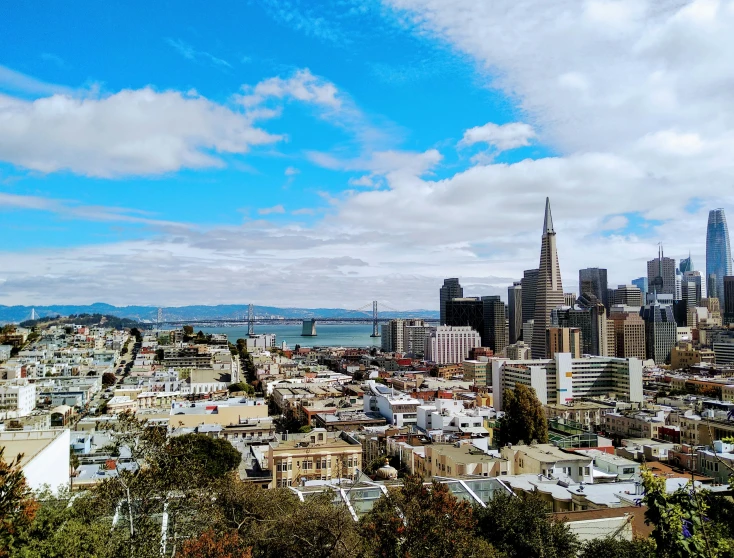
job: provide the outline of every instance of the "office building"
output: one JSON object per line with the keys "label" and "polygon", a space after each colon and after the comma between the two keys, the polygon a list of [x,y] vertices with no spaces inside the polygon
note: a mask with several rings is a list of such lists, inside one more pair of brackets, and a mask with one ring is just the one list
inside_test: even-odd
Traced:
{"label": "office building", "polygon": [[706,242],[707,298],[719,298],[723,303],[724,291],[723,277],[733,275],[730,242],[725,214],[723,209],[714,209],[709,212]]}
{"label": "office building", "polygon": [[468,358],[471,349],[482,346],[480,333],[470,327],[439,326],[431,329],[430,333],[426,340],[425,359],[436,364],[459,364]]}
{"label": "office building", "polygon": [[484,347],[489,347],[496,354],[501,354],[504,350],[508,343],[507,334],[506,305],[501,301],[500,296],[485,296],[481,297],[483,308],[483,328],[482,343]]}
{"label": "office building", "polygon": [[734,276],[725,276],[723,281],[724,303],[723,321],[725,325],[734,324]]}
{"label": "office building", "polygon": [[528,341],[523,342],[529,347],[531,347],[531,341],[533,337],[534,324],[534,320],[529,320],[523,323],[523,339],[527,334]]}
{"label": "office building", "polygon": [[556,233],[554,229],[549,199],[547,197],[546,202],[544,222],[539,263],[539,271],[536,289],[535,311],[533,336],[531,347],[533,358],[546,358],[546,329],[550,325],[551,311],[558,306],[562,306],[564,301],[562,283],[556,243]]}
{"label": "office building", "polygon": [[381,350],[389,352],[396,352],[408,354],[414,357],[419,357],[423,356],[425,347],[425,340],[430,330],[430,326],[427,326],[423,320],[417,319],[394,319],[381,326]]}
{"label": "office building", "polygon": [[444,280],[444,284],[440,289],[440,325],[446,325],[446,302],[454,298],[463,298],[463,289],[460,284],[458,278],[449,278]]}
{"label": "office building", "polygon": [[488,377],[491,385],[491,374],[488,374],[488,360],[466,360],[462,362],[463,374],[463,380],[471,383],[476,386],[488,386]]}
{"label": "office building", "polygon": [[666,294],[675,297],[676,271],[675,259],[664,257],[661,245],[659,251],[659,256],[647,262],[648,293],[654,291],[657,295]]}
{"label": "office building", "polygon": [[648,281],[647,277],[641,277],[631,281],[631,284],[639,288],[642,293],[643,297],[643,301],[645,300],[645,296],[648,291]]}
{"label": "office building", "polygon": [[517,383],[532,387],[542,404],[566,404],[578,398],[603,398],[611,396],[633,402],[643,402],[642,377],[642,362],[635,358],[586,357],[574,358],[568,353],[558,353],[551,359],[515,361],[507,359],[495,359],[491,360],[492,372],[492,384],[494,388],[494,407],[498,410],[503,410],[503,392],[507,389],[513,389]]}
{"label": "office building", "polygon": [[672,306],[665,304],[653,303],[646,306],[641,310],[640,314],[645,322],[645,341],[647,358],[653,360],[657,364],[664,364],[669,358],[671,350],[677,341],[677,325],[674,318]]}
{"label": "office building", "polygon": [[610,305],[619,305],[640,307],[644,305],[643,294],[637,286],[631,285],[619,285],[618,288],[613,291],[613,297],[610,301]]}
{"label": "office building", "polygon": [[551,313],[551,325],[556,327],[579,328],[581,337],[581,353],[589,355],[608,356],[607,341],[608,334],[607,329],[607,312],[603,304],[593,295],[580,295],[574,308],[561,307],[554,309]]}
{"label": "office building", "polygon": [[645,342],[646,336],[645,322],[639,314],[628,312],[615,312],[610,317],[610,325],[613,336],[613,352],[616,357],[623,358],[637,358],[643,361],[646,357],[646,346]]}
{"label": "office building", "polygon": [[546,331],[547,358],[553,358],[556,353],[570,353],[573,358],[581,358],[581,332],[579,328],[559,327],[549,327]]}
{"label": "office building", "polygon": [[592,294],[603,303],[606,308],[609,304],[608,297],[607,274],[607,270],[600,268],[589,268],[579,270],[579,295]]}
{"label": "office building", "polygon": [[445,325],[450,326],[468,326],[478,332],[482,335],[482,346],[488,346],[488,339],[485,339],[484,316],[484,304],[479,297],[465,297],[448,300],[446,304]]}
{"label": "office building", "polygon": [[689,257],[680,260],[679,269],[681,273],[685,275],[686,272],[694,271],[694,269],[691,257],[689,252]]}
{"label": "office building", "polygon": [[522,300],[523,302],[522,290],[522,286],[521,282],[514,282],[512,286],[508,288],[508,307],[509,329],[509,337],[508,342],[512,344],[516,343],[520,338],[522,334],[523,313]]}
{"label": "office building", "polygon": [[703,297],[703,279],[700,272],[696,271],[687,271],[683,273],[681,292],[681,300],[684,300],[689,307],[694,307],[699,305],[701,300]]}
{"label": "office building", "polygon": [[[538,269],[524,270],[524,275],[521,281],[522,295],[522,321],[523,327],[527,321],[534,320],[535,313],[537,283],[539,273]],[[530,344],[532,340],[532,332],[529,333],[523,329],[522,338],[526,343]]]}
{"label": "office building", "polygon": [[577,298],[575,293],[564,293],[564,305],[567,306],[571,307],[575,305],[576,301]]}

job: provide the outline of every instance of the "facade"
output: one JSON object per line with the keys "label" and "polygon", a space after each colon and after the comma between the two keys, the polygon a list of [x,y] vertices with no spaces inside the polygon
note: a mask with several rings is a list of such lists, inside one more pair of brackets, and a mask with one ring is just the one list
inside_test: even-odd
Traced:
{"label": "facade", "polygon": [[674,318],[671,306],[655,303],[645,306],[640,313],[645,323],[645,341],[647,358],[653,360],[657,364],[663,364],[669,359],[671,350],[676,344],[677,340],[677,325]]}
{"label": "facade", "polygon": [[634,357],[643,360],[646,358],[646,336],[645,321],[641,318],[639,314],[625,312],[613,313],[610,320],[613,336],[613,348],[615,357],[628,358]]}
{"label": "facade", "polygon": [[530,346],[522,341],[518,341],[517,343],[509,345],[506,349],[506,354],[508,359],[513,360],[529,360],[531,356]]}
{"label": "facade", "polygon": [[502,398],[504,389],[513,389],[516,383],[521,383],[534,389],[539,400],[544,404],[565,404],[580,397],[601,398],[612,395],[634,402],[643,401],[642,380],[642,362],[635,358],[585,357],[574,360],[569,353],[558,353],[551,359],[516,361],[495,358],[491,362],[495,409],[502,410]]}
{"label": "facade", "polygon": [[532,331],[527,332],[525,326],[527,322],[534,319],[535,313],[537,284],[539,273],[539,269],[524,270],[524,275],[521,281],[522,297],[522,327],[523,325],[522,338],[529,346],[532,341]]}
{"label": "facade", "polygon": [[409,354],[420,357],[424,355],[425,341],[430,329],[423,320],[417,319],[394,319],[381,326],[381,347],[383,351],[396,352]]}
{"label": "facade", "polygon": [[609,304],[608,298],[607,277],[607,270],[599,268],[589,268],[579,270],[579,294],[592,294],[603,303],[606,308]]}
{"label": "facade", "polygon": [[475,386],[484,386],[491,385],[491,372],[488,371],[489,366],[488,361],[470,360],[465,360],[462,364],[464,377],[464,381],[472,382]]}
{"label": "facade", "polygon": [[546,344],[548,352],[546,358],[553,358],[556,353],[570,353],[573,358],[581,358],[581,334],[580,329],[576,328],[560,327],[549,327],[546,331]]}
{"label": "facade", "polygon": [[696,271],[686,271],[683,275],[681,293],[681,300],[686,301],[689,307],[698,306],[703,296],[703,279],[700,272]]}
{"label": "facade", "polygon": [[707,296],[711,298],[718,298],[722,303],[724,296],[724,277],[733,275],[729,234],[724,209],[714,209],[709,212],[706,242],[706,258]]}
{"label": "facade", "polygon": [[643,300],[648,291],[648,281],[647,277],[641,277],[631,281],[631,284],[639,288],[642,293]]}
{"label": "facade", "polygon": [[455,298],[446,303],[446,326],[468,326],[481,334],[482,338],[482,346],[489,346],[485,338],[484,323],[484,304],[480,298],[476,297]]}
{"label": "facade", "polygon": [[609,304],[616,305],[634,306],[641,307],[644,303],[642,291],[637,286],[631,285],[620,285],[612,292],[614,293],[613,300],[611,300]]}
{"label": "facade", "polygon": [[417,407],[423,404],[423,401],[409,396],[403,393],[377,383],[373,381],[368,381],[368,388],[363,397],[363,409],[365,413],[379,413],[390,424],[399,427],[413,425],[417,424]]}
{"label": "facade", "polygon": [[20,464],[29,488],[33,490],[42,490],[46,484],[50,490],[55,493],[64,488],[68,488],[70,480],[70,457],[71,437],[69,429],[54,429],[52,430],[28,430],[0,432],[0,446],[5,447],[5,457],[10,459],[22,453]]}
{"label": "facade", "polygon": [[575,293],[564,293],[564,305],[567,306],[571,306],[571,307],[575,305],[577,297]]}
{"label": "facade", "polygon": [[509,462],[505,459],[489,455],[469,444],[463,444],[457,447],[452,444],[427,444],[425,448],[425,458],[424,463],[425,469],[418,472],[427,477],[434,477],[452,475],[456,476],[471,475],[489,477],[495,477],[508,474],[508,468]]}
{"label": "facade", "polygon": [[523,305],[522,286],[521,282],[514,282],[512,286],[508,288],[508,306],[509,328],[509,335],[508,344],[514,344],[519,340],[522,334],[523,312]]}
{"label": "facade", "polygon": [[267,350],[276,346],[276,338],[275,334],[259,334],[251,337],[247,337],[245,340],[246,344],[246,349],[250,351],[258,349]]}
{"label": "facade", "polygon": [[563,305],[564,300],[562,283],[556,243],[556,233],[554,229],[549,199],[547,197],[546,202],[544,223],[539,264],[539,271],[536,289],[535,312],[534,319],[533,336],[531,347],[533,358],[544,358],[547,352],[546,345],[546,330],[551,321],[551,311],[555,308]]}
{"label": "facade", "polygon": [[432,328],[426,340],[425,359],[436,364],[457,364],[463,362],[468,356],[471,349],[482,346],[480,333],[468,326],[459,327],[447,326],[440,326],[436,328]]}
{"label": "facade", "polygon": [[557,308],[551,311],[551,325],[556,327],[577,328],[581,331],[581,353],[599,356],[608,356],[608,329],[606,307],[592,295],[582,295],[577,301],[577,305],[572,308]]}
{"label": "facade", "polygon": [[593,484],[592,459],[577,452],[565,452],[551,444],[534,444],[528,445],[520,444],[510,447],[501,448],[501,456],[510,462],[510,474],[514,475],[531,474],[558,478],[561,474],[569,477],[576,483]]}
{"label": "facade", "polygon": [[734,324],[734,276],[726,276],[723,281],[724,297],[724,302],[723,321],[725,325]]}
{"label": "facade", "polygon": [[496,354],[500,354],[508,344],[507,331],[506,308],[505,304],[501,301],[500,296],[483,296],[481,299],[483,307],[483,331],[482,340],[483,346],[488,347]]}
{"label": "facade", "polygon": [[444,280],[444,284],[440,289],[440,325],[447,325],[446,320],[446,302],[454,298],[463,298],[463,289],[460,284],[458,278],[449,278]]}
{"label": "facade", "polygon": [[324,481],[343,478],[354,479],[362,467],[362,446],[358,441],[344,432],[336,433],[328,432],[322,428],[316,428],[304,436],[270,443],[268,447],[268,464],[273,474],[271,488],[297,486],[305,482],[319,480]]}

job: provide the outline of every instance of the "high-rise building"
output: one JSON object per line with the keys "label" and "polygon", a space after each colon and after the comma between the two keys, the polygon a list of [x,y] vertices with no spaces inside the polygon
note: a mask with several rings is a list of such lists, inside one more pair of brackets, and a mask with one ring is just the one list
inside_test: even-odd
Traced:
{"label": "high-rise building", "polygon": [[535,312],[533,337],[531,345],[533,358],[543,359],[546,355],[546,329],[550,325],[551,311],[564,303],[563,290],[556,243],[556,233],[554,229],[549,199],[547,197],[546,202],[544,222],[539,263],[539,271],[536,291]]}
{"label": "high-rise building", "polygon": [[577,304],[572,308],[560,307],[551,311],[551,325],[555,327],[576,328],[580,329],[581,345],[581,353],[589,355],[608,356],[607,343],[607,313],[603,304],[593,295],[583,295],[577,299]]}
{"label": "high-rise building", "polygon": [[608,299],[607,270],[600,268],[587,268],[579,270],[579,295],[588,294],[592,294],[607,307],[609,303]]}
{"label": "high-rise building", "polygon": [[[522,321],[523,325],[527,322],[534,319],[535,314],[536,298],[537,282],[539,273],[538,269],[524,270],[524,275],[521,281],[522,295]],[[522,339],[529,345],[532,341],[532,335],[527,332],[524,327],[522,334]]]}
{"label": "high-rise building", "polygon": [[613,298],[609,304],[616,305],[635,306],[640,307],[644,305],[643,295],[640,289],[633,285],[619,285],[617,289],[615,289]]}
{"label": "high-rise building", "polygon": [[646,306],[641,310],[640,314],[645,322],[645,337],[646,353],[648,358],[653,360],[657,364],[664,364],[669,357],[671,350],[677,341],[677,325],[674,318],[672,306],[667,304],[651,303]]}
{"label": "high-rise building", "polygon": [[546,331],[547,358],[553,358],[556,353],[570,353],[573,358],[581,358],[581,332],[579,328],[556,327],[549,327]]}
{"label": "high-rise building", "polygon": [[714,209],[709,212],[706,242],[706,269],[708,293],[708,298],[718,298],[722,300],[724,296],[724,276],[732,276],[732,261],[729,235],[724,209]]}
{"label": "high-rise building", "polygon": [[647,277],[641,277],[631,281],[631,284],[639,288],[642,293],[643,297],[643,301],[645,300],[645,296],[648,291],[648,281]]}
{"label": "high-rise building", "polygon": [[637,314],[625,312],[613,313],[611,319],[614,336],[614,356],[626,358],[634,357],[643,360],[646,358],[646,349],[645,340],[646,336],[645,321]]}
{"label": "high-rise building", "polygon": [[522,287],[521,282],[514,282],[512,286],[508,288],[508,306],[509,328],[509,344],[515,344],[521,336],[522,332],[523,314],[523,306],[522,308],[523,298]]}
{"label": "high-rise building", "polygon": [[483,308],[483,325],[482,340],[483,346],[488,347],[496,354],[501,354],[504,350],[508,343],[507,336],[506,307],[498,295],[481,297]]}
{"label": "high-rise building", "polygon": [[460,284],[458,278],[450,278],[444,279],[444,283],[440,290],[440,325],[446,325],[446,302],[454,298],[463,298],[463,289]]}
{"label": "high-rise building", "polygon": [[702,278],[700,272],[696,271],[686,271],[683,276],[683,280],[681,286],[681,299],[685,304],[686,310],[699,306],[702,296]]}
{"label": "high-rise building", "polygon": [[432,328],[426,340],[425,355],[426,360],[439,364],[457,364],[466,360],[471,349],[481,346],[481,335],[470,327],[440,326],[436,328]]}
{"label": "high-rise building", "polygon": [[430,331],[430,327],[426,325],[424,321],[419,319],[394,319],[381,326],[381,347],[383,351],[397,352],[402,353],[409,354],[414,357],[419,357],[423,356],[425,347],[425,339]]}
{"label": "high-rise building", "polygon": [[576,301],[577,298],[575,293],[564,293],[564,305],[567,306],[571,307],[575,305]]}
{"label": "high-rise building", "polygon": [[654,291],[657,295],[666,294],[675,297],[676,269],[675,259],[663,257],[662,245],[659,250],[659,257],[647,262],[648,293]]}
{"label": "high-rise building", "polygon": [[[482,300],[478,297],[463,297],[461,298],[454,298],[446,302],[446,313],[445,317],[447,326],[468,326],[484,336],[484,306]],[[482,346],[488,346],[488,339],[482,338]]]}
{"label": "high-rise building", "polygon": [[691,257],[689,252],[689,257],[680,260],[679,269],[681,273],[685,275],[686,272],[694,271],[694,269]]}
{"label": "high-rise building", "polygon": [[725,276],[723,281],[724,301],[723,323],[727,325],[734,324],[734,276]]}

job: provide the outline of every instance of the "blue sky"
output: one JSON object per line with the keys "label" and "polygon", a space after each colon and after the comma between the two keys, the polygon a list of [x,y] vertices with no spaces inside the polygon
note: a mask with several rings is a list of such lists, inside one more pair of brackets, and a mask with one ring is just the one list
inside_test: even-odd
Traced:
{"label": "blue sky", "polygon": [[[657,58],[631,49],[618,55],[635,71],[625,72],[599,30],[615,24],[620,35],[650,41],[640,17],[661,35],[676,17],[687,22],[685,8],[660,15],[625,2],[585,2],[571,41],[562,22],[535,30],[555,17],[538,3],[524,0],[507,9],[433,0],[425,5],[411,0],[316,2],[272,0],[261,2],[150,2],[7,3],[0,7],[0,128],[0,218],[0,304],[84,301],[173,304],[231,302],[295,305],[360,304],[380,295],[395,308],[432,307],[441,276],[463,275],[477,294],[506,293],[506,285],[536,264],[544,196],[551,196],[557,225],[565,226],[568,241],[560,254],[570,290],[578,267],[606,264],[620,284],[643,273],[646,256],[661,238],[672,245],[671,250],[703,259],[698,222],[712,204],[728,204],[721,130],[699,127],[700,115],[717,112],[726,101],[687,97],[700,111],[690,116],[659,100],[688,94],[672,79],[660,91],[642,87],[640,96],[629,88],[657,74]],[[641,193],[679,192],[674,203],[650,203]],[[672,226],[681,215],[692,222],[690,236],[674,237]],[[696,172],[714,185],[706,196],[693,191]],[[699,53],[714,68],[721,54],[703,44]],[[681,168],[680,146],[701,158]],[[654,118],[637,114],[649,101],[653,107]],[[592,53],[608,76],[580,53]],[[706,30],[694,28],[695,37],[705,42]],[[599,250],[578,250],[582,242]],[[708,84],[709,74],[692,78]]]}

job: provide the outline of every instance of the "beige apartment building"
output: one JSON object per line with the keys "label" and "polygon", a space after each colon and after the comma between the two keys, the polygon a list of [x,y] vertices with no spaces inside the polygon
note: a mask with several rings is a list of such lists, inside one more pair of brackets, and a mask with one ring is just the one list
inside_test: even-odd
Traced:
{"label": "beige apartment building", "polygon": [[462,365],[463,367],[463,377],[464,381],[473,382],[474,385],[479,386],[486,386],[491,383],[491,373],[488,374],[488,361],[470,360],[465,360]]}
{"label": "beige apartment building", "polygon": [[645,322],[638,314],[625,312],[612,314],[610,320],[613,326],[613,332],[614,346],[609,348],[614,351],[615,356],[621,358],[627,358],[634,357],[644,361],[646,357],[645,332]]}
{"label": "beige apartment building", "polygon": [[494,477],[508,474],[509,466],[509,460],[488,455],[483,451],[470,444],[463,444],[458,447],[453,444],[429,444],[424,446],[425,455],[416,464],[416,471],[425,477],[473,475],[489,477]]}
{"label": "beige apartment building", "polygon": [[581,331],[579,328],[559,327],[549,327],[546,331],[546,343],[547,351],[546,358],[552,358],[557,353],[570,353],[573,358],[581,358]]}
{"label": "beige apartment building", "polygon": [[300,485],[303,481],[318,480],[328,480],[342,478],[355,479],[358,469],[362,469],[362,446],[357,440],[342,432],[328,432],[322,428],[316,428],[309,433],[286,441],[270,442],[268,450],[268,465],[272,471],[273,479],[270,488]]}

